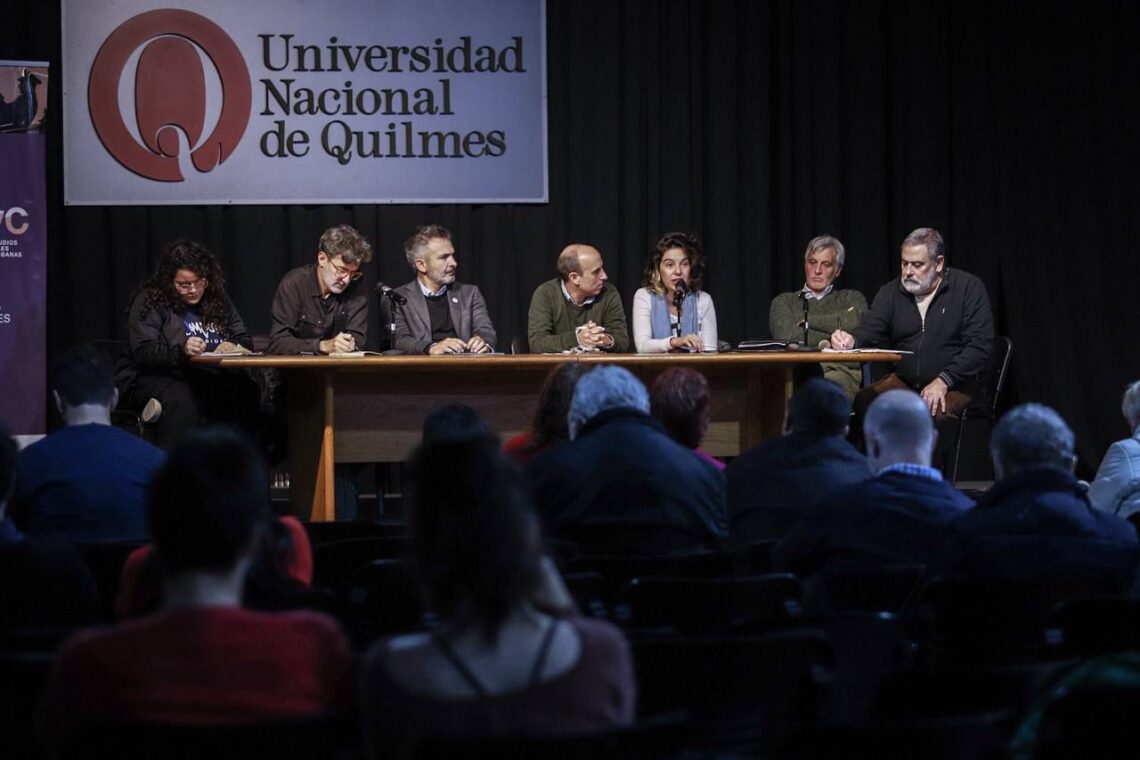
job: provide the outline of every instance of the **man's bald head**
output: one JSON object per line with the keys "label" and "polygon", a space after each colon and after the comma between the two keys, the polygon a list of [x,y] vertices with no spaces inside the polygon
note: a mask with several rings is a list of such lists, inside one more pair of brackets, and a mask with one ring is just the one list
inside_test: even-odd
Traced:
{"label": "man's bald head", "polygon": [[890,390],[875,399],[868,410],[863,425],[868,459],[872,470],[876,472],[887,466],[900,463],[907,463],[930,466],[936,435],[929,409],[918,394],[908,390]]}
{"label": "man's bald head", "polygon": [[583,256],[589,257],[590,253],[596,255],[600,258],[600,253],[594,247],[584,244],[574,243],[566,246],[559,255],[557,262],[557,269],[563,280],[568,280],[571,273],[581,274],[583,270],[581,260]]}
{"label": "man's bald head", "polygon": [[597,297],[604,288],[607,278],[601,254],[596,248],[585,244],[570,244],[563,249],[558,259],[558,270],[568,293],[575,303],[582,304],[586,299]]}

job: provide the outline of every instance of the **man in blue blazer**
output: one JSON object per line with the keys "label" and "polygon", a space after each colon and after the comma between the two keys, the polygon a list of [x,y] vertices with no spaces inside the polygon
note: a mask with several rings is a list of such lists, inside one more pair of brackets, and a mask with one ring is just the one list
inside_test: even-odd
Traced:
{"label": "man in blue blazer", "polygon": [[405,253],[408,263],[416,271],[416,279],[395,290],[404,300],[395,305],[395,329],[394,348],[409,354],[428,354],[487,353],[495,351],[497,337],[483,297],[477,286],[456,282],[457,262],[450,232],[442,226],[433,224],[419,227],[405,243]]}

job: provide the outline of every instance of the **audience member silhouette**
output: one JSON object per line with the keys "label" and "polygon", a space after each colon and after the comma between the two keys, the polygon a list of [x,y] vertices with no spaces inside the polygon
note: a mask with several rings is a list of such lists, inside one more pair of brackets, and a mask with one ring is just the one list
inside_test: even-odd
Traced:
{"label": "audience member silhouette", "polygon": [[1094,507],[1121,517],[1126,517],[1140,511],[1140,381],[1135,381],[1128,386],[1123,396],[1121,408],[1131,436],[1115,442],[1110,446],[1102,460],[1095,479],[1090,485],[1089,498]]}
{"label": "audience member silhouette", "polygon": [[368,737],[374,746],[393,740],[392,734],[445,736],[581,734],[631,722],[634,711],[634,688],[630,655],[622,634],[609,623],[574,616],[572,601],[549,559],[541,555],[541,537],[523,476],[501,452],[494,437],[429,442],[419,449],[411,461],[410,516],[414,561],[426,600],[437,610],[441,623],[435,633],[404,636],[376,643],[364,660],[362,678],[362,713]]}
{"label": "audience member silhouette", "polygon": [[241,591],[268,514],[268,470],[253,446],[236,432],[223,428],[203,428],[188,432],[155,474],[148,493],[147,512],[151,536],[164,575],[163,608],[156,614],[104,630],[81,634],[66,645],[45,693],[41,718],[44,737],[51,744],[69,744],[85,727],[125,722],[191,723],[234,723],[309,715],[346,703],[350,697],[348,644],[334,620],[313,612],[265,613],[241,609]]}
{"label": "audience member silhouette", "polygon": [[8,507],[15,485],[17,447],[7,428],[0,422],[0,630],[79,626],[97,623],[99,615],[99,600],[95,582],[83,560],[71,545],[59,538],[37,539],[27,538],[15,525],[8,515]]}
{"label": "audience member silhouette", "polygon": [[733,543],[744,544],[783,537],[826,493],[865,480],[872,475],[866,460],[846,439],[852,405],[844,389],[834,382],[814,377],[799,387],[792,398],[785,422],[785,435],[765,441],[737,457],[725,470]]}
{"label": "audience member silhouette", "polygon": [[538,454],[561,445],[569,440],[567,417],[575,386],[585,370],[585,366],[577,362],[565,362],[554,368],[548,375],[539,396],[539,401],[530,430],[512,437],[504,443],[504,451],[518,463],[524,464]]}
{"label": "audience member silhouette", "polygon": [[646,387],[625,368],[604,365],[583,375],[575,388],[568,417],[571,442],[530,461],[526,466],[550,542],[563,554],[629,554],[652,555],[722,549],[727,533],[723,475],[667,436],[650,414]]}
{"label": "audience member silhouette", "polygon": [[950,522],[964,514],[974,503],[943,480],[940,472],[930,466],[937,436],[929,410],[917,393],[907,390],[891,390],[880,395],[871,405],[864,420],[864,436],[873,477],[827,494],[773,550],[773,565],[806,578],[830,563],[872,566],[899,564],[927,564],[941,552]]}
{"label": "audience member silhouette", "polygon": [[473,408],[465,404],[453,403],[436,409],[425,417],[422,427],[422,443],[466,440],[488,435],[494,435],[486,423]]}
{"label": "audience member silhouette", "polygon": [[145,490],[152,473],[164,458],[163,451],[143,440],[111,425],[111,412],[119,401],[109,357],[92,345],[79,345],[63,353],[54,364],[51,395],[65,426],[26,448],[19,457],[19,479],[15,499],[17,519],[31,537],[57,536],[75,542],[145,539]]}
{"label": "audience member silhouette", "polygon": [[[311,543],[304,526],[295,516],[287,515],[268,522],[261,534],[242,590],[242,603],[245,608],[268,611],[306,608],[313,600],[309,593],[313,577],[313,559]],[[129,555],[124,566],[115,604],[115,616],[118,621],[148,615],[161,607],[163,594],[162,569],[152,544],[146,544]]]}
{"label": "audience member silhouette", "polygon": [[707,432],[709,424],[709,393],[707,379],[698,371],[685,367],[669,368],[656,378],[650,392],[650,412],[672,439],[692,450],[703,460],[722,472],[726,465],[699,448]]}
{"label": "audience member silhouette", "polygon": [[1140,551],[1135,528],[1123,519],[1091,508],[1086,487],[1072,475],[1075,462],[1073,433],[1056,411],[1040,404],[1024,404],[1008,412],[994,428],[990,445],[997,481],[975,508],[956,521],[940,570],[946,575],[996,579],[1083,578],[1103,580],[1106,588],[1127,591],[1133,587]]}

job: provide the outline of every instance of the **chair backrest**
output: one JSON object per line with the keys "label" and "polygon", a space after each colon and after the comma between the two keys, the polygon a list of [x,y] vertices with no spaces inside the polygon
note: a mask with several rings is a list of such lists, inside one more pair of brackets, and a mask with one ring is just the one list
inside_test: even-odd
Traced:
{"label": "chair backrest", "polygon": [[1084,686],[1068,689],[1045,709],[1038,730],[1033,757],[1042,760],[1083,757],[1094,758],[1132,758],[1136,753],[1133,722],[1140,713],[1140,687],[1134,683],[1129,686],[1122,685]]}
{"label": "chair backrest", "polygon": [[313,545],[313,585],[326,587],[335,590],[345,588],[359,568],[368,563],[380,559],[403,559],[408,553],[408,542],[406,538],[386,536],[360,538],[334,541]]}
{"label": "chair backrest", "polygon": [[773,574],[746,578],[703,579],[642,577],[632,580],[623,590],[616,614],[619,623],[631,629],[668,629],[685,634],[718,633],[726,632],[734,627],[746,625],[755,632],[765,624],[773,627],[784,625],[801,614],[803,593],[799,580],[791,574]]}
{"label": "chair backrest", "polygon": [[312,545],[353,539],[383,537],[404,538],[408,533],[408,526],[402,521],[389,521],[362,520],[323,521],[305,522],[304,526]]}
{"label": "chair backrest", "polygon": [[734,567],[733,556],[722,552],[702,552],[690,554],[655,556],[582,556],[569,561],[564,568],[565,572],[593,571],[599,573],[609,581],[615,581],[622,584],[638,577],[649,576],[691,578],[711,578],[732,576]]}
{"label": "chair backrest", "polygon": [[581,613],[590,617],[609,618],[611,610],[615,601],[604,577],[599,573],[591,571],[582,571],[562,574],[562,580]]}
{"label": "chair backrest", "polygon": [[247,760],[253,757],[309,759],[352,758],[360,756],[360,738],[357,722],[350,717],[339,715],[323,715],[243,724],[161,724],[129,723],[101,725],[78,733],[61,748],[57,756],[63,758],[115,758],[119,760],[159,758],[174,760],[209,758],[213,760]]}
{"label": "chair backrest", "polygon": [[1108,653],[1140,650],[1140,599],[1125,595],[1103,595],[1073,599],[1061,603],[1053,612],[1048,623],[1049,640],[1058,647],[1063,656],[1084,657]]}
{"label": "chair backrest", "polygon": [[993,664],[1042,660],[1059,653],[1047,645],[1046,632],[1052,610],[1064,600],[1117,592],[1115,581],[1104,576],[1052,576],[1019,579],[977,578],[945,578],[934,581],[925,589],[918,604],[917,617],[920,654],[932,666],[956,664]]}
{"label": "chair backrest", "polygon": [[407,562],[400,559],[380,559],[368,563],[358,568],[352,577],[349,587],[349,601],[356,630],[350,631],[355,639],[371,639],[379,636],[421,630],[425,627],[423,610],[418,589]]}
{"label": "chair backrest", "polygon": [[898,565],[867,567],[833,564],[828,564],[808,585],[806,595],[809,600],[807,605],[810,610],[843,611],[881,611],[898,612],[906,609],[918,591],[926,570],[925,565]]}
{"label": "chair backrest", "polygon": [[76,543],[75,547],[88,566],[95,581],[99,594],[104,619],[111,620],[124,566],[129,555],[145,543],[141,541],[116,541],[114,542],[92,542]]}
{"label": "chair backrest", "polygon": [[56,659],[55,645],[38,651],[29,650],[21,646],[11,649],[0,645],[0,751],[0,758],[40,757],[38,753],[33,752],[36,742],[34,735],[36,709]]}
{"label": "chair backrest", "polygon": [[734,728],[757,731],[769,741],[776,741],[788,726],[816,718],[827,693],[826,680],[832,664],[832,653],[826,635],[820,630],[801,629],[754,636],[677,637],[630,640],[638,683],[639,711],[642,717],[687,710],[698,723],[716,726],[714,739],[726,737]]}
{"label": "chair backrest", "polygon": [[991,355],[984,379],[985,386],[988,396],[987,400],[992,414],[996,415],[997,402],[1007,380],[1012,351],[1012,340],[1006,336],[995,336]]}
{"label": "chair backrest", "polygon": [[[407,737],[391,731],[374,736],[374,755],[422,760],[450,760],[468,757],[535,759],[548,760],[655,760],[675,756],[684,736],[685,720],[682,716],[663,716],[659,719],[641,721],[634,725],[580,736],[549,737],[498,736],[453,738],[431,737]],[[398,751],[384,752],[386,748],[398,748]]]}

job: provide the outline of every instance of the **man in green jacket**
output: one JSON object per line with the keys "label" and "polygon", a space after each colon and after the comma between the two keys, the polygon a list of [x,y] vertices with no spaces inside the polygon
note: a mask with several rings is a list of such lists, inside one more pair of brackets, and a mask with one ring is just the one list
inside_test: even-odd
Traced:
{"label": "man in green jacket", "polygon": [[596,248],[583,244],[572,244],[563,249],[557,263],[559,277],[543,283],[534,291],[528,313],[528,330],[529,350],[534,353],[556,353],[574,349],[615,352],[626,352],[629,346],[627,322],[620,295],[615,287],[608,283],[601,254]]}
{"label": "man in green jacket", "polygon": [[[821,344],[829,344],[830,335],[837,329],[850,330],[857,326],[867,306],[865,298],[860,291],[835,289],[834,282],[841,272],[845,262],[845,250],[841,241],[828,235],[814,237],[808,244],[804,258],[805,283],[802,289],[777,295],[771,303],[769,320],[771,337],[782,341],[804,343],[805,305],[808,325],[808,341],[805,347],[815,348]],[[853,398],[861,386],[861,366],[855,363],[821,363],[824,377],[837,383]]]}

